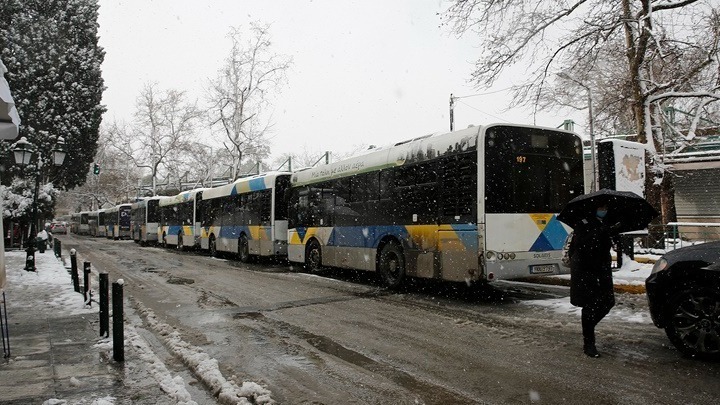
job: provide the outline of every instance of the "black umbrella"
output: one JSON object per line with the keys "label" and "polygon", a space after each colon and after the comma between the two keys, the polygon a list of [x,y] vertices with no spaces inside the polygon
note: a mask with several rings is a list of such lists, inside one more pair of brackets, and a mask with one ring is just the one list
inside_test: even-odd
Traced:
{"label": "black umbrella", "polygon": [[562,210],[558,216],[559,220],[574,228],[583,220],[594,217],[596,210],[599,206],[606,205],[608,209],[608,213],[604,222],[608,224],[620,224],[617,232],[626,232],[645,229],[651,220],[657,216],[658,212],[642,197],[632,192],[603,189],[591,193],[579,196],[571,200]]}

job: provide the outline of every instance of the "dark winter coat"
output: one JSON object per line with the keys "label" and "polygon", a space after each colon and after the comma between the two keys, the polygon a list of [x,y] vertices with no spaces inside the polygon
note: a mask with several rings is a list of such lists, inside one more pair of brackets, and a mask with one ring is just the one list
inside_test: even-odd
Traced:
{"label": "dark winter coat", "polygon": [[610,229],[602,223],[600,219],[593,217],[585,220],[573,230],[573,238],[569,250],[571,274],[570,300],[572,305],[582,307],[591,302],[602,302],[611,306],[614,302],[614,297],[610,251],[612,242]]}

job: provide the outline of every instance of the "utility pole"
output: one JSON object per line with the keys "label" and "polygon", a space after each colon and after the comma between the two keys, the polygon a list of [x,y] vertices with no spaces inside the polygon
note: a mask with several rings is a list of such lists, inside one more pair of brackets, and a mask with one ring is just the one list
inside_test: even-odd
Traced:
{"label": "utility pole", "polygon": [[450,96],[449,107],[450,131],[451,133],[454,129],[454,108],[455,98],[451,92]]}
{"label": "utility pole", "polygon": [[573,82],[585,89],[587,93],[589,134],[590,138],[591,150],[592,178],[590,191],[596,191],[597,185],[596,151],[593,116],[593,99],[590,87],[564,72],[558,73],[559,77]]}

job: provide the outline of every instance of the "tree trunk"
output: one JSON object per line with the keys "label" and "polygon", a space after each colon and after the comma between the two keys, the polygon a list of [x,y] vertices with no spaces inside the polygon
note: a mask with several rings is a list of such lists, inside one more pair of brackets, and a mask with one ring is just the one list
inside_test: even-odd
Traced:
{"label": "tree trunk", "polygon": [[[648,247],[658,249],[664,248],[664,230],[662,218],[661,214],[651,221],[648,227]],[[646,178],[646,199],[653,207],[657,207],[660,205],[661,195],[661,187],[654,184],[655,175],[648,175]]]}

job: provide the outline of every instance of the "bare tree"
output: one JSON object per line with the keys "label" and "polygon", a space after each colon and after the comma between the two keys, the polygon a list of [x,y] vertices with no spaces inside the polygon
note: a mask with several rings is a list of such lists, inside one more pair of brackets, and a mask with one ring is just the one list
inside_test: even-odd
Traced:
{"label": "bare tree", "polygon": [[215,79],[211,80],[208,92],[208,99],[211,105],[209,112],[212,126],[220,128],[224,135],[223,144],[232,157],[233,178],[240,173],[244,158],[252,156],[256,162],[267,156],[269,151],[267,135],[271,124],[271,118],[268,112],[272,96],[278,91],[286,79],[286,72],[291,66],[291,58],[272,53],[269,26],[253,23],[250,28],[250,35],[246,41],[240,28],[232,28],[229,34],[232,45],[230,54]]}
{"label": "bare tree", "polygon": [[[714,0],[556,0],[552,1],[456,0],[443,15],[443,19],[459,36],[469,31],[479,33],[482,46],[472,77],[473,82],[480,87],[492,85],[501,74],[518,65],[525,65],[528,75],[513,87],[514,105],[530,105],[537,109],[554,107],[548,100],[558,95],[568,105],[577,105],[586,85],[593,92],[606,130],[625,128],[638,136],[639,141],[647,144],[653,161],[663,140],[662,107],[670,102],[693,100],[697,114],[705,111],[709,103],[720,99],[718,49],[720,37],[720,8]],[[659,208],[662,200],[670,201],[672,192],[669,176],[662,177],[662,165],[652,165],[647,168],[658,176],[647,176],[646,192],[652,204]],[[557,73],[569,74],[582,84],[555,80]],[[661,211],[665,221],[673,219],[674,211],[665,205]],[[560,87],[574,87],[571,91],[563,91]]]}
{"label": "bare tree", "polygon": [[110,147],[108,140],[111,135],[107,128],[101,127],[97,151],[93,160],[99,167],[99,173],[93,173],[93,163],[88,166],[87,181],[82,185],[61,194],[61,198],[58,198],[58,207],[71,212],[78,210],[93,210],[116,205],[120,203],[131,201],[137,194],[137,186],[140,176],[139,170],[133,162],[128,160],[125,154],[121,153],[114,147]]}
{"label": "bare tree", "polygon": [[187,156],[187,151],[192,142],[198,124],[202,114],[195,104],[186,100],[184,92],[176,90],[159,90],[156,84],[146,84],[136,102],[136,109],[133,123],[129,125],[115,122],[109,126],[109,142],[125,159],[138,167],[150,168],[151,174],[153,196],[157,191],[157,180],[161,174],[161,170],[174,173],[177,177],[181,176],[179,165]]}

